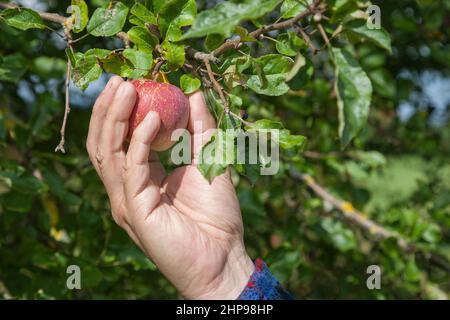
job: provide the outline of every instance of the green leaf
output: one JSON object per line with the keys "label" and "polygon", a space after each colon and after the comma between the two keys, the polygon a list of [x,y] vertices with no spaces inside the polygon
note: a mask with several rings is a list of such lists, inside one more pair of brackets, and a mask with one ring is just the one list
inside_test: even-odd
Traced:
{"label": "green leaf", "polygon": [[345,30],[349,33],[370,41],[376,45],[386,50],[390,53],[392,53],[391,41],[390,36],[386,30],[382,29],[369,29],[365,20],[352,20],[344,26]]}
{"label": "green leaf", "polygon": [[167,29],[166,35],[166,39],[170,41],[177,41],[181,39],[182,35],[182,27],[190,26],[194,21],[196,17],[197,13],[197,6],[195,0],[188,0],[183,6],[180,13],[171,21]]}
{"label": "green leaf", "polygon": [[32,66],[31,68],[32,72],[42,77],[51,77],[53,76],[60,77],[66,73],[67,67],[67,63],[64,59],[53,57],[39,56],[33,60]]}
{"label": "green leaf", "polygon": [[328,217],[327,217],[322,220],[320,224],[322,228],[326,231],[329,240],[336,248],[342,252],[345,252],[356,248],[357,242],[354,233],[340,221],[335,221]]}
{"label": "green leaf", "polygon": [[149,32],[149,31],[146,27],[136,26],[130,29],[127,34],[131,41],[136,45],[139,50],[148,52],[152,52],[156,46],[159,42],[159,39],[155,36]]}
{"label": "green leaf", "polygon": [[280,9],[280,13],[282,18],[287,19],[292,18],[297,15],[306,10],[308,5],[312,4],[313,0],[284,0],[282,5]]}
{"label": "green leaf", "polygon": [[16,54],[0,57],[0,80],[4,81],[13,82],[13,83],[18,82],[25,73],[28,67],[28,63],[24,56],[20,54]]}
{"label": "green leaf", "polygon": [[[255,75],[250,76],[247,82],[248,87],[257,93],[272,96],[280,96],[284,94],[289,90],[289,86],[285,82],[293,63],[292,59],[281,55],[271,54],[255,59],[253,70]],[[262,70],[259,70],[258,64],[262,66]]]}
{"label": "green leaf", "polygon": [[78,33],[84,30],[87,25],[89,20],[88,11],[88,7],[84,0],[73,0],[71,1],[72,9],[72,30],[74,33]]}
{"label": "green leaf", "polygon": [[292,135],[289,130],[284,128],[283,124],[279,122],[267,119],[262,119],[253,123],[246,128],[250,131],[255,131],[263,129],[266,130],[279,130],[279,143],[281,148],[286,150],[291,149],[295,149],[300,150],[304,147],[307,140],[306,137],[299,135]]}
{"label": "green leaf", "polygon": [[345,147],[359,132],[367,124],[372,93],[372,84],[364,71],[353,57],[348,52],[343,49],[337,48],[332,48],[332,56],[334,61],[336,78],[335,82],[335,86],[338,102],[340,126],[339,131],[342,147]]}
{"label": "green leaf", "polygon": [[122,77],[129,77],[132,72],[133,66],[130,61],[124,58],[122,54],[117,52],[112,52],[106,57],[101,60],[101,64],[103,68],[106,72],[111,73],[118,75]]}
{"label": "green leaf", "polygon": [[232,33],[237,25],[242,21],[256,19],[272,11],[282,0],[244,0],[239,3],[227,1],[219,4],[212,9],[202,11],[197,17],[192,27],[180,40],[203,37],[210,34],[220,34],[228,38]]}
{"label": "green leaf", "polygon": [[153,58],[152,53],[144,52],[133,49],[127,49],[123,51],[123,56],[129,60],[132,64],[134,70],[132,70],[128,77],[133,79],[137,79],[145,77],[150,71],[153,64]]}
{"label": "green leaf", "polygon": [[251,124],[251,126],[248,126],[247,129],[252,130],[267,129],[265,130],[276,129],[282,129],[284,128],[282,123],[281,122],[265,119],[261,119]]}
{"label": "green leaf", "polygon": [[112,7],[107,9],[101,8],[96,9],[87,26],[88,32],[94,36],[101,36],[105,37],[112,36],[116,34],[121,31],[126,21],[127,16],[129,10],[127,6],[121,2],[117,2],[112,5]]}
{"label": "green leaf", "polygon": [[11,190],[12,185],[12,181],[10,178],[6,177],[4,177],[0,175],[0,195],[7,193]]}
{"label": "green leaf", "polygon": [[145,24],[145,23],[156,24],[157,20],[156,16],[143,5],[140,3],[135,3],[133,7],[131,9],[131,14],[138,18],[141,22]]}
{"label": "green leaf", "polygon": [[[302,68],[307,65],[307,61],[305,57],[300,53],[297,53],[294,64],[291,69],[286,78],[287,83],[288,82],[290,81],[297,76],[297,75]],[[306,70],[309,71],[310,71],[310,69]]]}
{"label": "green leaf", "polygon": [[201,82],[199,79],[192,75],[188,74],[184,74],[180,79],[180,84],[181,88],[185,94],[190,94],[198,90],[201,86]]}
{"label": "green leaf", "polygon": [[280,131],[279,139],[280,145],[281,148],[287,150],[292,149],[299,150],[303,150],[306,144],[307,140],[308,139],[304,136],[300,135],[294,135],[289,131],[290,130],[284,129]]}
{"label": "green leaf", "polygon": [[42,181],[31,175],[20,175],[13,173],[5,172],[0,175],[2,176],[11,179],[13,191],[14,190],[24,194],[40,194],[44,193],[48,189],[47,185],[42,182]]}
{"label": "green leaf", "polygon": [[[208,143],[203,146],[199,156],[199,163],[197,167],[204,177],[211,183],[215,177],[224,174],[229,164],[233,164],[235,160],[234,141],[235,137],[234,134],[229,131],[221,131],[216,132]],[[226,144],[233,139],[233,143]]]}
{"label": "green leaf", "polygon": [[67,48],[66,47],[65,52],[71,63],[72,67],[75,67],[76,65],[76,58],[74,54],[74,53],[71,48]]}
{"label": "green leaf", "polygon": [[103,59],[107,57],[111,52],[112,51],[104,49],[96,48],[92,48],[94,49],[90,49],[84,54],[87,56],[91,55],[96,57],[99,59]]}
{"label": "green leaf", "polygon": [[210,34],[212,35],[208,35],[205,39],[204,45],[206,49],[210,52],[211,52],[217,48],[221,45],[222,45],[225,39],[222,35],[216,34]]}
{"label": "green leaf", "polygon": [[98,63],[97,57],[93,55],[83,55],[77,62],[76,66],[73,70],[72,79],[75,85],[79,87],[81,90],[85,90],[89,85],[92,82],[96,80],[100,77],[102,73],[102,69]]}
{"label": "green leaf", "polygon": [[290,31],[286,33],[280,34],[277,39],[276,48],[279,53],[282,54],[289,56],[296,56],[300,49],[306,48],[307,47],[304,41],[295,34],[297,33]]}
{"label": "green leaf", "polygon": [[34,28],[41,29],[45,29],[46,25],[38,13],[30,9],[26,8],[16,8],[14,9],[6,9],[0,12],[0,16],[7,24],[18,29],[22,30],[26,30]]}
{"label": "green leaf", "polygon": [[183,45],[178,45],[174,43],[168,41],[164,41],[161,47],[164,58],[167,60],[169,70],[176,70],[182,67],[185,61],[185,49]]}

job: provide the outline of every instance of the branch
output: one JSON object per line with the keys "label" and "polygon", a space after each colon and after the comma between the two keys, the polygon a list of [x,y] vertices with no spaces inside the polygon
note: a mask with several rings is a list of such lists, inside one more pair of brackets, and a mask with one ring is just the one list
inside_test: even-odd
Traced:
{"label": "branch", "polygon": [[219,95],[220,98],[224,106],[226,112],[228,112],[228,102],[223,92],[223,89],[216,79],[213,73],[209,60],[205,59],[204,61],[205,67],[206,65],[207,73],[209,78],[213,84],[214,88]]}
{"label": "branch", "polygon": [[384,240],[390,238],[396,238],[399,246],[403,251],[408,252],[414,251],[415,247],[406,240],[395,233],[386,229],[368,218],[362,213],[354,208],[350,202],[343,201],[335,197],[324,188],[317,183],[311,176],[301,173],[294,169],[291,169],[291,176],[296,180],[304,181],[308,187],[318,196],[330,204],[336,209],[340,211],[346,219],[352,222],[364,230],[378,238]]}
{"label": "branch", "polygon": [[373,235],[379,239],[384,240],[391,238],[397,239],[397,244],[402,251],[406,253],[418,253],[423,255],[431,264],[444,270],[450,273],[450,266],[445,258],[432,252],[425,252],[425,250],[419,246],[412,244],[397,233],[389,230],[366,217],[365,214],[355,209],[351,203],[336,198],[328,191],[317,183],[310,175],[302,174],[295,169],[291,168],[290,173],[292,177],[296,180],[304,182],[318,196],[330,204],[336,209],[340,211],[345,218],[367,232]]}
{"label": "branch", "polygon": [[[52,22],[63,24],[66,22],[67,18],[63,16],[57,14],[44,12],[40,12],[36,11],[41,17],[43,19]],[[5,9],[12,9],[21,8],[21,7],[14,4],[4,3],[0,3],[0,8]]]}
{"label": "branch", "polygon": [[[324,10],[322,7],[322,0],[315,0],[314,3],[305,10],[293,18],[283,21],[264,26],[249,33],[249,36],[253,38],[258,39],[263,35],[268,32],[276,30],[280,30],[290,28],[295,26],[297,22],[311,15]],[[189,57],[202,62],[206,60],[214,63],[218,63],[218,57],[231,49],[238,49],[242,44],[241,38],[239,36],[232,40],[228,39],[221,46],[210,53],[206,53],[197,51],[191,47],[187,47],[186,53]],[[45,20],[62,24],[64,24],[68,18],[57,14],[37,11],[38,14]],[[132,42],[125,33],[120,33],[116,35],[126,44]],[[0,8],[20,8],[13,4],[0,3]],[[152,32],[152,28],[148,29]]]}
{"label": "branch", "polygon": [[[277,22],[270,25],[264,26],[248,34],[250,35],[248,36],[258,39],[264,34],[271,31],[278,30],[287,29],[295,26],[297,22],[315,13],[321,9],[321,4],[322,0],[315,0],[313,4],[304,11],[292,18],[281,22]],[[212,52],[212,56],[216,57],[220,56],[230,49],[234,49],[239,48],[242,44],[240,37],[235,38],[237,39],[232,40],[228,40],[218,48]]]}
{"label": "branch", "polygon": [[[61,136],[60,144],[55,148],[55,152],[59,152],[65,153],[65,134],[67,123],[68,116],[71,110],[70,107],[70,90],[69,92],[71,74],[72,70],[72,65],[69,57],[67,63],[67,68],[65,84],[65,109],[63,121],[60,132]],[[65,38],[67,42],[68,47],[72,50],[71,41],[71,33],[67,28],[65,31]]]}
{"label": "branch", "polygon": [[312,54],[314,55],[319,51],[312,42],[310,37],[309,36],[304,30],[301,26],[297,25],[295,27],[296,32],[301,36],[310,48],[312,50]]}

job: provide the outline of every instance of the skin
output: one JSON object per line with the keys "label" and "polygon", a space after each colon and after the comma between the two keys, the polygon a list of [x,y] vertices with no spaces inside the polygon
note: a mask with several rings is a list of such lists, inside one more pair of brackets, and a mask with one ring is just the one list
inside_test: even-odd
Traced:
{"label": "skin", "polygon": [[[189,97],[190,113],[188,127],[192,141],[193,164],[177,168],[172,174],[167,175],[156,154],[151,149],[152,143],[160,127],[160,119],[157,113],[149,112],[132,136],[128,149],[125,146],[131,112],[136,100],[136,92],[134,86],[118,77],[113,77],[95,103],[92,114],[87,142],[87,149],[91,160],[106,188],[111,204],[112,216],[116,223],[124,229],[133,240],[180,292],[186,299],[236,299],[242,291],[254,269],[253,263],[246,252],[243,240],[243,224],[238,200],[228,172],[218,177],[210,184],[199,172],[195,165],[196,158],[203,144],[207,142],[209,137],[209,130],[215,128],[216,124],[207,107],[202,93],[198,92]],[[201,122],[202,126],[193,126],[194,122]]]}

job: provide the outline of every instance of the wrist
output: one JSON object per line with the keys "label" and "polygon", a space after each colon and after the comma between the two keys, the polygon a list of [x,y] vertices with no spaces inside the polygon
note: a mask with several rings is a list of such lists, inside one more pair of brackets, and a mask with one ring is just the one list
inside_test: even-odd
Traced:
{"label": "wrist", "polygon": [[237,299],[247,284],[254,271],[254,265],[251,259],[247,253],[242,242],[233,247],[230,251],[225,265],[223,271],[220,276],[215,279],[204,293],[196,297],[196,299],[217,300],[233,300]]}

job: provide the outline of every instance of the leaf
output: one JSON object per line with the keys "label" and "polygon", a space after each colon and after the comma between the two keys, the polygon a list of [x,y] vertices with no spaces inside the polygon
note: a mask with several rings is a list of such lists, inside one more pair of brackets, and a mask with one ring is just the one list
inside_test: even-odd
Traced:
{"label": "leaf", "polygon": [[67,62],[63,59],[58,58],[54,57],[39,56],[33,60],[32,66],[31,68],[32,72],[44,78],[53,76],[60,77],[66,73],[67,67]]}
{"label": "leaf", "polygon": [[65,52],[71,63],[72,67],[75,67],[76,65],[76,60],[73,50],[69,48],[67,48],[66,47]]}
{"label": "leaf", "polygon": [[230,1],[222,2],[212,9],[202,11],[197,17],[192,27],[181,39],[197,38],[212,34],[220,34],[225,37],[229,37],[237,25],[242,21],[256,19],[272,11],[282,0],[244,0],[239,3],[231,2]]}
{"label": "leaf", "polygon": [[176,70],[182,67],[185,61],[185,49],[183,45],[178,45],[174,43],[168,41],[164,41],[161,47],[164,58],[167,60],[168,64],[168,68],[171,70]]}
{"label": "leaf", "polygon": [[140,3],[135,3],[131,9],[131,14],[132,14],[139,19],[142,23],[157,24],[157,20],[156,16],[143,5]]}
{"label": "leaf", "polygon": [[111,52],[112,51],[104,49],[96,48],[92,48],[94,49],[90,49],[84,54],[87,56],[92,55],[90,56],[94,56],[99,59],[103,59],[107,57]]}
{"label": "leaf", "polygon": [[98,63],[96,56],[92,55],[83,55],[77,62],[76,66],[73,70],[72,79],[75,85],[79,87],[81,90],[85,90],[89,85],[92,82],[96,80],[100,77],[102,73],[102,69]]}
{"label": "leaf", "polygon": [[305,136],[299,135],[294,135],[289,131],[290,130],[284,129],[280,131],[279,137],[280,147],[283,149],[287,150],[291,149],[295,149],[299,151],[304,149],[305,144],[306,146],[307,139]]}
{"label": "leaf", "polygon": [[21,53],[0,57],[0,80],[4,81],[13,82],[13,83],[18,82],[25,73],[28,67],[28,62]]}
{"label": "leaf", "polygon": [[12,181],[10,178],[6,177],[4,177],[0,175],[0,195],[7,193],[11,190],[12,186]]}
{"label": "leaf", "polygon": [[[204,177],[211,183],[215,177],[224,174],[229,164],[233,164],[235,160],[234,141],[235,138],[234,131],[224,131],[220,130],[213,135],[208,143],[203,146],[199,156],[199,163],[197,167]],[[229,143],[231,141],[234,143]]]}
{"label": "leaf", "polygon": [[257,93],[272,96],[280,96],[284,94],[289,90],[289,86],[285,82],[288,74],[292,67],[293,63],[292,59],[281,55],[271,54],[255,59],[256,65],[260,64],[262,67],[262,77],[257,67],[254,66],[253,70],[256,74],[249,77],[247,84],[248,87]]}
{"label": "leaf", "polygon": [[144,52],[133,49],[127,49],[123,51],[123,56],[129,60],[132,63],[134,70],[132,70],[128,77],[133,79],[137,79],[145,77],[150,71],[153,63],[153,58],[152,53]]}
{"label": "leaf", "polygon": [[276,48],[279,53],[284,55],[291,56],[296,56],[300,49],[305,48],[307,47],[304,41],[295,34],[295,32],[289,31],[286,33],[280,34],[277,38]]}
{"label": "leaf", "polygon": [[201,86],[201,82],[199,79],[192,75],[188,74],[184,74],[180,79],[180,84],[181,88],[185,94],[190,94],[198,90]]}
{"label": "leaf", "polygon": [[133,66],[130,61],[127,60],[121,53],[115,52],[111,52],[110,54],[101,60],[101,64],[103,68],[106,72],[111,73],[118,75],[122,77],[129,77],[133,70]]}
{"label": "leaf", "polygon": [[284,128],[282,123],[280,122],[266,119],[262,119],[252,123],[252,125],[247,127],[247,129],[254,130],[267,129],[265,130],[274,129],[282,129]]}
{"label": "leaf", "polygon": [[322,220],[320,224],[323,229],[327,232],[327,236],[329,240],[336,248],[342,252],[345,252],[356,248],[357,244],[355,236],[351,229],[345,226],[342,222],[338,221],[333,221],[332,218],[327,217]]}
{"label": "leaf", "polygon": [[210,34],[212,35],[208,35],[205,39],[204,45],[206,49],[210,52],[211,52],[217,48],[221,45],[222,45],[225,39],[222,35],[216,34]]}
{"label": "leaf", "polygon": [[6,9],[0,12],[0,16],[7,24],[18,29],[22,30],[26,30],[34,28],[41,29],[45,29],[46,25],[38,13],[30,9],[26,8],[16,8],[14,9]]}
{"label": "leaf", "polygon": [[126,21],[127,16],[129,10],[127,6],[121,2],[115,2],[112,7],[107,9],[101,8],[96,9],[87,26],[88,32],[94,36],[101,36],[105,37],[112,36],[116,34],[121,31]]}
{"label": "leaf", "polygon": [[14,173],[8,172],[4,172],[1,176],[8,178],[12,181],[12,187],[14,191],[17,191],[23,194],[41,194],[47,191],[47,186],[42,181],[31,175],[19,175]]}
{"label": "leaf", "polygon": [[304,4],[312,4],[313,0],[285,0],[282,5],[280,9],[280,13],[282,18],[287,19],[292,18],[299,14],[307,9],[306,5]]}
{"label": "leaf", "polygon": [[353,20],[345,25],[344,29],[349,33],[370,41],[376,45],[386,50],[391,54],[392,53],[391,40],[390,36],[386,30],[382,29],[369,29],[365,20]]}
{"label": "leaf", "polygon": [[298,73],[307,63],[307,62],[304,56],[300,53],[298,53],[296,57],[295,62],[288,74],[286,78],[287,83],[288,82],[292,80]]}
{"label": "leaf", "polygon": [[149,32],[149,30],[145,27],[135,26],[130,29],[127,34],[131,41],[136,45],[139,50],[149,52],[151,53],[159,42],[158,38]]}
{"label": "leaf", "polygon": [[74,33],[78,33],[84,30],[87,25],[89,20],[88,11],[88,7],[84,0],[72,0],[71,2],[72,18],[72,30]]}
{"label": "leaf", "polygon": [[253,123],[249,127],[248,125],[246,129],[255,131],[264,129],[265,130],[279,130],[279,143],[281,148],[286,150],[293,149],[302,150],[307,141],[306,137],[299,135],[292,135],[288,129],[285,129],[282,123],[275,121],[266,119],[262,119]]}
{"label": "leaf", "polygon": [[194,21],[196,17],[197,13],[197,6],[195,0],[188,0],[182,7],[180,12],[169,24],[166,34],[166,39],[170,41],[177,41],[181,39],[182,35],[182,27],[190,26]]}
{"label": "leaf", "polygon": [[337,48],[332,48],[332,57],[334,61],[336,78],[335,82],[335,86],[338,102],[340,127],[339,132],[342,147],[345,147],[359,132],[367,123],[372,93],[372,84],[364,71],[357,62],[348,52],[343,49]]}

